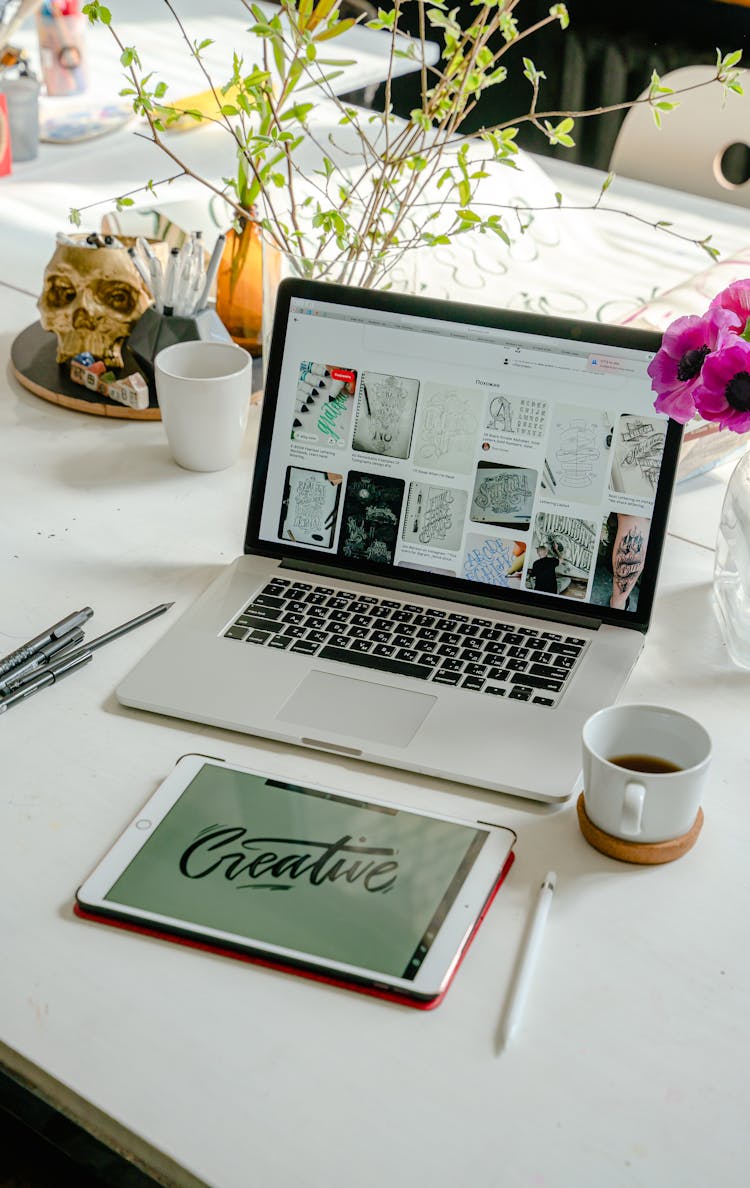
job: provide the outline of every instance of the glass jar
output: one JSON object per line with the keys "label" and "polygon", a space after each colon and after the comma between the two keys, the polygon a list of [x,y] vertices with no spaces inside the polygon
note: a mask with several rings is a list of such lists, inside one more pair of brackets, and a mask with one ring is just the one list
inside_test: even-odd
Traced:
{"label": "glass jar", "polygon": [[722,509],[717,539],[714,574],[714,602],[729,655],[738,666],[750,668],[750,450],[743,454],[730,477]]}

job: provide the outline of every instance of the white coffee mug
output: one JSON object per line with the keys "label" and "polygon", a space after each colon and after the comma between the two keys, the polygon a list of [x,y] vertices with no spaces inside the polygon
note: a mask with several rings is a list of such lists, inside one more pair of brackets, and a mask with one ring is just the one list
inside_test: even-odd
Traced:
{"label": "white coffee mug", "polygon": [[596,712],[585,724],[582,735],[585,814],[593,824],[611,836],[637,842],[653,843],[676,839],[688,833],[695,822],[701,802],[711,756],[711,739],[703,726],[687,715],[664,707],[648,705],[615,705]]}
{"label": "white coffee mug", "polygon": [[158,353],[155,360],[155,376],[158,402],[172,457],[181,467],[197,471],[217,471],[231,466],[239,456],[247,422],[252,381],[252,357],[235,343],[192,340],[171,345]]}

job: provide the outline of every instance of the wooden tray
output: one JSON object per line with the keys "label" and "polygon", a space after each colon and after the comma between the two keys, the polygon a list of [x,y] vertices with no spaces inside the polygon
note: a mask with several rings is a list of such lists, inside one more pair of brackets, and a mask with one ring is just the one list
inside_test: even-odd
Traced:
{"label": "wooden tray", "polygon": [[[16,378],[25,388],[40,397],[58,405],[75,411],[124,419],[147,420],[161,420],[160,411],[156,403],[146,409],[136,411],[73,382],[68,373],[67,364],[58,364],[56,360],[57,341],[54,334],[44,330],[38,321],[20,333],[11,345],[11,367]],[[124,375],[139,370],[126,345],[123,350]]]}

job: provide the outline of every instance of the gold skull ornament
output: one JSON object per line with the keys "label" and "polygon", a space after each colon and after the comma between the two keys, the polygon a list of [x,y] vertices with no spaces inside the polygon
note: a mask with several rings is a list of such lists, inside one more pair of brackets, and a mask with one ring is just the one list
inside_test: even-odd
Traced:
{"label": "gold skull ornament", "polygon": [[151,303],[151,296],[126,251],[130,241],[124,240],[125,247],[93,247],[59,243],[45,271],[43,292],[38,302],[41,325],[57,336],[57,361],[62,364],[81,352],[89,352],[110,367],[122,367],[122,347],[136,322]]}

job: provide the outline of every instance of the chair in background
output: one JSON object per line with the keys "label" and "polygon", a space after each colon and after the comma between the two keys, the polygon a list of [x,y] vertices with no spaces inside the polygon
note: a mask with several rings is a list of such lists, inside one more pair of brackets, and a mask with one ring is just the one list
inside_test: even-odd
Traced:
{"label": "chair in background", "polygon": [[662,128],[657,130],[650,105],[642,104],[629,110],[617,137],[610,161],[610,170],[618,174],[742,206],[750,206],[750,75],[742,71],[745,94],[728,93],[725,101],[720,85],[702,86],[715,75],[714,68],[705,64],[679,68],[662,76],[662,83],[676,90],[694,87],[674,100],[680,104],[674,111],[663,113]]}

